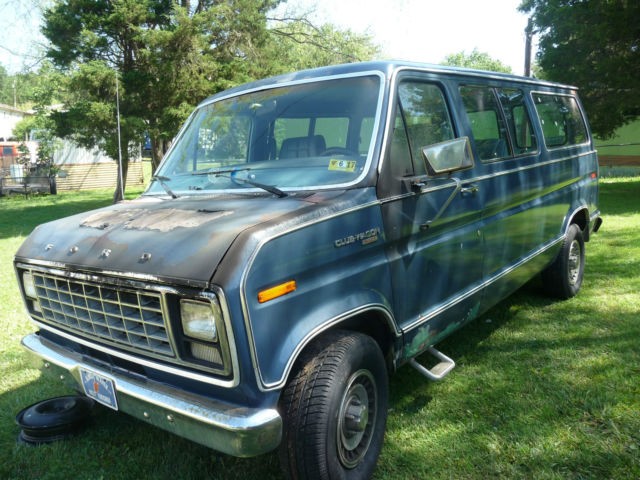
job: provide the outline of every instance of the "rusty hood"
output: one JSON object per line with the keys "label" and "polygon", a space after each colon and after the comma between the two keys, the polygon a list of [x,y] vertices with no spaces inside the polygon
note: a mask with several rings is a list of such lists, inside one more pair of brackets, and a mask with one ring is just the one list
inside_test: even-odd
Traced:
{"label": "rusty hood", "polygon": [[40,261],[46,264],[76,270],[110,272],[135,275],[175,281],[185,284],[202,285],[209,281],[222,258],[238,235],[251,227],[289,215],[314,203],[292,197],[268,200],[264,198],[218,199],[187,198],[165,201],[140,199],[69,217],[41,225],[27,238],[16,254],[16,261]]}

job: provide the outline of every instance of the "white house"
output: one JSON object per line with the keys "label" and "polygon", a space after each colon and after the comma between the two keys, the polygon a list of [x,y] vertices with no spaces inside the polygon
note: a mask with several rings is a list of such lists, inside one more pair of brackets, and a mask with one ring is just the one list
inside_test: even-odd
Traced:
{"label": "white house", "polygon": [[[54,155],[54,163],[60,170],[58,181],[58,190],[76,190],[100,188],[115,188],[117,177],[117,163],[96,149],[90,150],[78,146],[70,141],[64,140],[59,142]],[[0,181],[4,181],[5,185],[12,182],[22,182],[23,166],[17,163],[18,145],[26,139],[13,138],[13,130],[18,122],[31,113],[0,103]],[[132,159],[129,165],[127,180],[127,186],[139,186],[144,184],[144,178],[141,157]],[[33,163],[36,159],[37,139],[25,142],[31,153]]]}
{"label": "white house", "polygon": [[13,130],[18,122],[24,118],[24,117],[32,114],[5,104],[0,104],[0,141],[8,141],[13,135]]}

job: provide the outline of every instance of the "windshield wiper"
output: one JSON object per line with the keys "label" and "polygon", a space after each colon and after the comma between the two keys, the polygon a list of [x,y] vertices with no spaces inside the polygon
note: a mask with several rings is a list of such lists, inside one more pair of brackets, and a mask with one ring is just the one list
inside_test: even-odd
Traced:
{"label": "windshield wiper", "polygon": [[[260,183],[252,180],[246,179],[236,178],[231,175],[226,175],[219,173],[215,173],[216,176],[220,176],[231,179],[233,183],[236,182],[253,186],[262,189],[279,197],[280,198],[287,197],[288,194],[274,186]],[[237,170],[233,170],[232,172],[239,171]]]}
{"label": "windshield wiper", "polygon": [[[288,196],[288,194],[274,186],[260,183],[252,180],[237,178],[233,176],[236,172],[252,170],[249,166],[242,168],[234,168],[219,170],[212,169],[195,172],[192,172],[191,175],[213,175],[217,177],[219,176],[230,179],[233,183],[240,183],[250,185],[264,190],[281,198]],[[230,175],[224,175],[228,173]]]}
{"label": "windshield wiper", "polygon": [[174,199],[177,199],[178,197],[165,182],[171,180],[171,178],[165,176],[155,175],[156,176],[152,176],[152,180],[158,181],[162,187],[165,192]]}

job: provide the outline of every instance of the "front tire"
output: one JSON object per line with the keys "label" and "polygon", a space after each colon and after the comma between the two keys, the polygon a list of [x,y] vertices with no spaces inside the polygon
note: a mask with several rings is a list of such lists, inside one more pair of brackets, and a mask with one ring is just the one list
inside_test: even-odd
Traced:
{"label": "front tire", "polygon": [[577,224],[572,224],[569,228],[558,256],[552,264],[543,271],[542,276],[545,288],[548,293],[553,296],[562,299],[569,299],[576,295],[580,289],[583,281],[585,261],[585,244],[582,232]]}
{"label": "front tire", "polygon": [[384,358],[380,349],[373,339],[360,333],[336,332],[327,336],[307,350],[296,363],[295,371],[284,391],[280,401],[280,408],[284,421],[283,439],[280,449],[280,458],[283,469],[290,479],[370,479],[382,447],[387,414],[388,396],[388,376]]}

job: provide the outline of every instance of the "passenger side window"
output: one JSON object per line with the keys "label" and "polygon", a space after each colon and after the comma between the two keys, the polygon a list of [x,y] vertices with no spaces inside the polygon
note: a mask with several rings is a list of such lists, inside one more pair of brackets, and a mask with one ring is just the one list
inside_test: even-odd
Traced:
{"label": "passenger side window", "polygon": [[492,89],[488,87],[470,86],[461,86],[460,91],[474,139],[478,156],[482,160],[493,160],[506,157],[511,155],[507,138],[507,130],[500,112],[500,108]]}
{"label": "passenger side window", "polygon": [[520,155],[536,151],[537,149],[537,142],[533,131],[530,117],[524,101],[524,95],[522,91],[518,89],[505,89],[496,89],[506,120],[506,121],[513,145],[514,155]]}
{"label": "passenger side window", "polygon": [[588,138],[586,128],[582,114],[574,97],[568,96],[537,93],[533,95],[535,105],[542,127],[545,143],[549,148],[580,144],[585,142]]}
{"label": "passenger side window", "polygon": [[425,174],[426,170],[421,152],[423,147],[449,140],[454,138],[454,131],[450,116],[443,93],[437,85],[410,81],[399,84],[398,92],[399,112],[402,116],[396,117],[396,128],[393,139],[393,146],[397,149],[402,149],[398,143],[408,140],[416,175]]}

